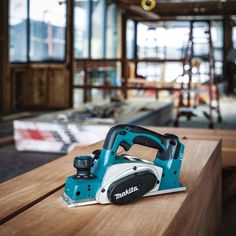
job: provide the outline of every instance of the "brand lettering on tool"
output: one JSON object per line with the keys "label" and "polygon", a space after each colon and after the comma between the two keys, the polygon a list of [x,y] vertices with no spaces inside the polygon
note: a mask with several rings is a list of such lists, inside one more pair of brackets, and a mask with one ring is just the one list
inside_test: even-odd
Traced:
{"label": "brand lettering on tool", "polygon": [[129,187],[131,188],[127,189],[121,193],[118,193],[114,195],[116,198],[116,200],[126,196],[130,194],[139,190],[137,186],[133,186],[135,187]]}

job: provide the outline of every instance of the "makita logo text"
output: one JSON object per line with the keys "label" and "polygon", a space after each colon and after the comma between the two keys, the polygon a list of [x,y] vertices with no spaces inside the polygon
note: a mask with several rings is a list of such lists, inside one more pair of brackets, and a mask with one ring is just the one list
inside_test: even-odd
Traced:
{"label": "makita logo text", "polygon": [[133,187],[129,187],[131,188],[127,189],[121,193],[118,193],[114,195],[116,198],[116,200],[124,197],[130,194],[139,190],[137,186]]}

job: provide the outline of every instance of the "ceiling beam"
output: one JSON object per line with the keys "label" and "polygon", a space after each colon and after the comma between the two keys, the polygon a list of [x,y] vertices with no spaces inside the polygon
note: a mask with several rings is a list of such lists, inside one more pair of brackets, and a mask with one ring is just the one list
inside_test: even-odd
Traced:
{"label": "ceiling beam", "polygon": [[148,19],[152,18],[153,20],[155,13],[157,16],[157,18],[163,17],[178,16],[196,16],[219,15],[232,15],[236,14],[236,1],[225,1],[227,2],[219,1],[201,1],[192,2],[188,1],[182,2],[184,1],[178,2],[161,2],[157,3],[156,8],[151,11],[146,11],[141,8],[140,4],[140,0],[117,0],[121,7],[129,10],[136,13],[138,15],[143,17],[143,19]]}

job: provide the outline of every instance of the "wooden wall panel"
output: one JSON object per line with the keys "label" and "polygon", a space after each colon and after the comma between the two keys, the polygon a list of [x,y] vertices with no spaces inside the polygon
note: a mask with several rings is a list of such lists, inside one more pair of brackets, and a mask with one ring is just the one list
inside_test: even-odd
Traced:
{"label": "wooden wall panel", "polygon": [[68,73],[64,66],[59,66],[52,67],[37,65],[14,65],[11,69],[11,78],[13,82],[13,93],[12,97],[13,103],[13,108],[16,110],[32,109],[63,108],[69,108],[69,84]]}
{"label": "wooden wall panel", "polygon": [[47,106],[50,107],[61,108],[68,107],[69,105],[69,85],[68,72],[64,69],[58,69],[54,70],[49,70],[48,73],[48,101]]}
{"label": "wooden wall panel", "polygon": [[29,78],[28,70],[25,68],[17,68],[13,70],[11,70],[12,91],[12,101],[13,109],[17,110],[18,109],[22,107],[28,107],[32,105],[32,82]]}
{"label": "wooden wall panel", "polygon": [[46,106],[47,102],[47,70],[43,68],[39,69],[32,69],[31,72],[32,86],[32,90],[28,88],[28,92],[32,94],[33,101],[32,106],[38,107],[37,106],[41,107]]}

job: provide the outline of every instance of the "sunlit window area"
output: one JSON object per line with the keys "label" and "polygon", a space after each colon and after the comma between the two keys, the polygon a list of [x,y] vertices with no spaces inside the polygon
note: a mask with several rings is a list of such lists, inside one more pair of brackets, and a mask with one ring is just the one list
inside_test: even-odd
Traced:
{"label": "sunlit window area", "polygon": [[65,60],[65,47],[66,43],[65,39],[66,15],[66,5],[57,0],[41,0],[40,5],[39,5],[37,0],[30,0],[30,50],[29,55],[31,61],[56,60],[61,61]]}
{"label": "sunlit window area", "polygon": [[[118,25],[118,12],[117,5],[110,1],[100,0],[89,0],[81,1],[75,1],[74,10],[75,10],[74,17],[74,36],[75,34],[74,49],[75,57],[78,61],[73,84],[74,88],[73,99],[74,97],[74,106],[79,107],[84,101],[84,97],[91,101],[100,101],[106,98],[110,98],[109,94],[101,89],[94,88],[90,91],[83,91],[84,86],[98,87],[111,86],[120,86],[120,82],[121,78],[118,77],[118,83],[117,80],[117,76],[120,75],[120,70],[118,66],[119,62],[109,60],[119,60],[121,51],[119,40]],[[89,63],[83,64],[80,59],[87,59]],[[106,63],[101,63],[100,60],[108,60]],[[99,60],[93,63],[92,60]]]}
{"label": "sunlit window area", "polygon": [[92,3],[92,29],[91,48],[91,57],[95,59],[102,58],[106,57],[105,56],[105,31],[106,33],[105,26],[105,0],[98,0],[100,1],[94,0]]}
{"label": "sunlit window area", "polygon": [[138,26],[137,40],[138,50],[138,54],[139,58],[146,58],[150,57],[164,59],[179,59],[183,57],[183,50],[188,40],[189,26],[189,22],[177,22],[179,21],[174,22],[166,21],[167,22],[149,23],[139,23]]}
{"label": "sunlit window area", "polygon": [[43,61],[65,61],[66,31],[65,32],[66,25],[66,5],[57,0],[48,1],[42,0],[40,5],[38,5],[38,1],[34,0],[25,1],[11,0],[10,3],[10,20],[11,24],[10,33],[11,38],[10,55],[10,59],[12,62]]}
{"label": "sunlit window area", "polygon": [[10,3],[10,12],[9,17],[10,17],[9,21],[10,27],[9,29],[10,43],[9,47],[10,61],[26,62],[27,60],[28,55],[27,48],[28,48],[27,43],[27,13],[28,1],[26,0],[11,0]]}
{"label": "sunlit window area", "polygon": [[132,59],[134,57],[135,43],[135,25],[134,21],[130,20],[127,21],[126,32],[127,36],[126,37],[126,56],[128,59]]}
{"label": "sunlit window area", "polygon": [[233,23],[232,32],[232,36],[233,48],[236,49],[236,16],[234,16],[233,18],[232,16]]}
{"label": "sunlit window area", "polygon": [[89,22],[90,2],[88,1],[75,1],[74,12],[74,54],[76,58],[88,58],[89,52],[89,37],[90,33],[89,28]]}
{"label": "sunlit window area", "polygon": [[199,62],[199,68],[193,68],[196,72],[193,79],[204,82],[208,80],[208,76],[206,74],[210,71],[208,70],[209,64],[209,60],[208,56],[211,51],[215,65],[215,73],[220,76],[222,75],[223,63],[223,27],[221,21],[211,21],[210,32],[209,31],[209,24],[205,21],[196,21],[192,23],[189,21],[160,21],[156,23],[150,22],[144,22],[138,23],[137,39],[138,55],[139,59],[147,58],[152,59],[163,60],[155,63],[145,62],[147,63],[138,63],[137,74],[145,78],[150,81],[163,82],[180,82],[182,75],[184,76],[185,72],[182,61],[188,60],[189,56],[196,58]]}
{"label": "sunlit window area", "polygon": [[85,58],[100,59],[104,59],[108,58],[110,59],[119,58],[120,48],[118,41],[118,12],[116,4],[109,1],[101,0],[75,0],[74,5],[74,48],[75,58],[80,59]]}
{"label": "sunlit window area", "polygon": [[116,5],[116,4],[107,2],[107,6],[106,25],[106,58],[112,59],[113,58],[119,58],[120,50],[118,39],[119,39],[118,30],[118,9]]}

